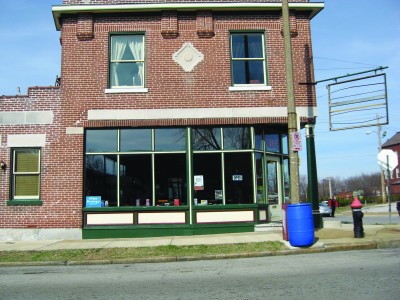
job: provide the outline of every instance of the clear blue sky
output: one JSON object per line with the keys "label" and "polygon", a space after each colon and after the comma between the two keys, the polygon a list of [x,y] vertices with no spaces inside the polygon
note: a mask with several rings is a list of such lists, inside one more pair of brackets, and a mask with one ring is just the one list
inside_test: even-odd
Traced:
{"label": "clear blue sky", "polygon": [[[389,66],[386,71],[388,83],[389,111],[390,124],[381,129],[388,132],[383,142],[400,130],[400,19],[400,0],[325,0],[325,9],[312,20],[313,53],[316,80],[320,80],[371,69],[380,66]],[[43,86],[54,85],[56,76],[60,74],[61,47],[59,43],[59,33],[55,29],[50,6],[62,4],[62,0],[0,0],[0,95],[16,95],[18,86],[25,95],[29,86]],[[379,172],[376,156],[378,152],[378,138],[375,127],[329,132],[328,115],[328,101],[326,84],[334,82],[317,84],[318,117],[315,133],[318,175],[319,179],[330,177],[338,177],[345,178],[365,173]],[[305,138],[303,136],[303,149],[300,153],[301,162],[300,173],[307,174],[307,166]],[[369,135],[365,132],[376,131]]]}

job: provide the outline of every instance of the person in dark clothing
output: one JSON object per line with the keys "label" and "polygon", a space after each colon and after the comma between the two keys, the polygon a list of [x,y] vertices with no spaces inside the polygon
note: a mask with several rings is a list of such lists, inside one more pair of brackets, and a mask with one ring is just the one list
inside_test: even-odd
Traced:
{"label": "person in dark clothing", "polygon": [[400,217],[400,201],[398,201],[396,205],[397,210]]}
{"label": "person in dark clothing", "polygon": [[335,213],[336,205],[336,200],[333,198],[329,200],[329,203],[331,207],[332,212],[331,213],[331,217],[334,217]]}

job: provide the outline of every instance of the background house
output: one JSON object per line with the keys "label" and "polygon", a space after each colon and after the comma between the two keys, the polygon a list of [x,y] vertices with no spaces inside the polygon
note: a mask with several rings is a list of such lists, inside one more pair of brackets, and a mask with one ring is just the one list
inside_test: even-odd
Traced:
{"label": "background house", "polygon": [[[397,198],[400,193],[400,166],[398,165],[393,171],[391,174],[390,182],[390,186],[391,194],[393,195],[397,195]],[[400,160],[400,132],[397,132],[395,135],[390,138],[382,145],[382,149],[388,149],[397,152],[398,160],[399,162]]]}

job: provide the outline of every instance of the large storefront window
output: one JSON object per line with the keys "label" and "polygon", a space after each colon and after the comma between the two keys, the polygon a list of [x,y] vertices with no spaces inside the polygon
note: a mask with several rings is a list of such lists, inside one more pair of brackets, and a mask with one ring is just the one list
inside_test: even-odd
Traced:
{"label": "large storefront window", "polygon": [[[237,126],[233,127],[155,128],[87,129],[85,136],[85,194],[87,207],[109,206],[114,207],[145,206],[187,206],[191,200],[192,205],[213,205],[267,203],[267,191],[272,189],[266,184],[269,171],[266,165],[266,156],[273,157],[284,168],[283,185],[287,197],[288,185],[287,155],[283,152],[287,150],[287,135],[257,126]],[[88,196],[91,202],[88,206]]]}
{"label": "large storefront window", "polygon": [[194,204],[223,204],[222,174],[221,157],[221,153],[197,153],[193,155],[194,177],[197,179],[194,188]]}
{"label": "large storefront window", "polygon": [[185,154],[157,154],[155,157],[155,175],[156,197],[156,205],[165,206],[178,206],[187,204],[186,185],[186,159]]}
{"label": "large storefront window", "polygon": [[106,203],[106,200],[109,206],[117,206],[117,155],[89,155],[91,156],[86,156],[86,160],[85,164],[86,168],[85,177],[85,192],[86,196],[96,196],[101,197],[102,203]]}
{"label": "large storefront window", "polygon": [[226,202],[226,204],[240,204],[253,203],[254,201],[252,183],[252,172],[251,153],[224,153],[225,175]]}
{"label": "large storefront window", "polygon": [[120,206],[150,206],[152,202],[152,168],[151,155],[147,154],[143,154],[139,155],[120,155]]}

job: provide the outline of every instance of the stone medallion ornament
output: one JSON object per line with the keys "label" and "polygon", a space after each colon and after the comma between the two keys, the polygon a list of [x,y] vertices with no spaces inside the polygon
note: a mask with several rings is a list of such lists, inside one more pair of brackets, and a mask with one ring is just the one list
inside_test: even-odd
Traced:
{"label": "stone medallion ornament", "polygon": [[181,48],[180,50],[173,54],[173,60],[181,66],[185,72],[191,72],[197,64],[201,62],[204,58],[204,55],[195,48],[192,44],[193,43],[185,43]]}

